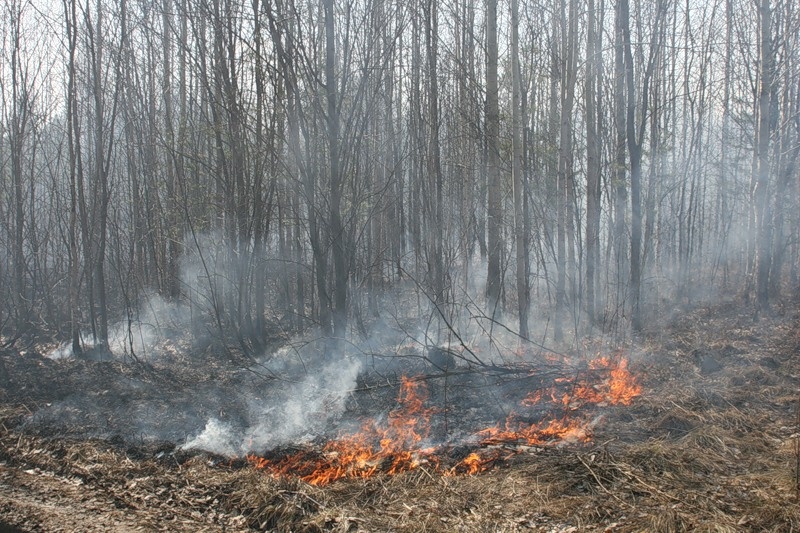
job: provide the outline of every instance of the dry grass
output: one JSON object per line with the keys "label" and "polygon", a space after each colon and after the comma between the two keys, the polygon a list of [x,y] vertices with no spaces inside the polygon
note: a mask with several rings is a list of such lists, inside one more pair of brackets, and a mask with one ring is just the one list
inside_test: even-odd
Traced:
{"label": "dry grass", "polygon": [[[490,470],[479,475],[446,477],[427,466],[395,476],[379,475],[366,480],[346,480],[321,488],[293,479],[275,479],[241,462],[230,464],[208,456],[134,448],[102,441],[67,441],[27,434],[13,427],[29,413],[21,405],[0,405],[0,460],[7,468],[70,480],[143,514],[142,524],[165,530],[165,517],[210,529],[312,532],[394,531],[398,532],[513,531],[729,532],[748,531],[788,532],[800,529],[800,508],[796,487],[798,372],[798,321],[778,319],[752,324],[735,315],[716,316],[706,311],[669,332],[660,343],[650,342],[637,363],[647,389],[632,407],[609,409],[589,446],[512,450]],[[702,376],[689,355],[700,342],[722,365],[722,371]],[[11,521],[15,515],[0,508],[0,520]]]}

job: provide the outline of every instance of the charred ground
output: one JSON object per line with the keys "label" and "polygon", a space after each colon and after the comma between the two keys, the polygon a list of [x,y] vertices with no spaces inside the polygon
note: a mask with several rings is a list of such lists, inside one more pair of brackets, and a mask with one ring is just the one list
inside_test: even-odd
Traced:
{"label": "charred ground", "polygon": [[[645,390],[630,406],[597,408],[591,443],[543,447],[496,445],[496,458],[487,471],[475,476],[444,476],[430,464],[395,476],[379,475],[367,480],[344,480],[319,488],[292,478],[274,479],[242,461],[176,447],[191,437],[185,430],[217,415],[243,427],[252,422],[242,398],[265,398],[281,385],[271,378],[206,355],[164,358],[155,363],[49,359],[38,353],[9,351],[0,354],[0,523],[27,531],[239,530],[322,531],[439,531],[528,530],[551,531],[678,531],[685,530],[790,531],[800,525],[796,486],[800,319],[794,312],[754,321],[750,312],[732,303],[682,312],[665,327],[625,349]],[[503,368],[456,369],[444,377],[427,369],[428,403],[448,415],[436,417],[430,432],[444,442],[463,442],[470,431],[503,415],[537,382],[511,364]],[[346,416],[353,419],[391,410],[395,397],[397,373],[385,369],[359,378],[359,389],[347,398]],[[481,444],[449,446],[443,460],[455,463]],[[284,447],[263,451],[274,458],[297,450]],[[566,366],[541,367],[551,372],[564,372]],[[297,446],[313,450],[316,441]]]}

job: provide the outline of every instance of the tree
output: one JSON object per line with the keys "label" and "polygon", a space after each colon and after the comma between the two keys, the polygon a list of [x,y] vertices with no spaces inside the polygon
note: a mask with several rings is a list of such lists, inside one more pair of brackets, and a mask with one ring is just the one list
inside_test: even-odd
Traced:
{"label": "tree", "polygon": [[67,85],[66,103],[68,148],[69,152],[69,201],[70,205],[69,216],[68,244],[69,258],[69,297],[68,301],[70,321],[71,345],[73,354],[80,354],[82,349],[81,344],[80,331],[81,323],[79,302],[78,298],[80,289],[79,273],[78,200],[78,172],[80,153],[80,132],[77,119],[76,70],[77,30],[77,9],[76,0],[63,0],[66,33],[68,46]]}
{"label": "tree", "polygon": [[486,96],[486,114],[485,118],[486,146],[488,160],[487,173],[488,202],[487,207],[487,235],[488,257],[486,295],[488,309],[492,318],[501,316],[500,300],[502,289],[502,273],[501,266],[504,244],[502,237],[503,216],[502,207],[502,185],[499,146],[499,130],[500,124],[498,94],[498,55],[497,32],[497,0],[487,0],[486,34],[487,46]]}
{"label": "tree", "polygon": [[[529,336],[539,310],[549,333],[561,341],[570,312],[576,336],[582,309],[598,332],[623,335],[646,327],[661,310],[656,301],[687,301],[744,283],[761,312],[800,276],[797,201],[799,147],[797,9],[792,2],[717,0],[703,4],[615,0],[613,18],[605,0],[560,0],[547,9],[537,3],[458,0],[448,3],[333,2],[174,0],[147,3],[65,0],[59,7],[60,39],[41,39],[29,29],[48,19],[50,6],[32,9],[26,0],[5,0],[0,78],[0,214],[9,221],[0,234],[8,252],[0,263],[0,293],[4,296],[0,332],[10,340],[28,332],[68,338],[78,353],[83,336],[116,349],[117,319],[134,324],[139,304],[155,294],[191,308],[194,332],[212,331],[229,356],[260,354],[273,334],[318,327],[323,337],[340,339],[396,315],[405,325],[425,314],[459,336],[489,316],[491,324]],[[476,249],[486,261],[486,284],[472,265]],[[402,295],[412,285],[415,305]],[[505,293],[507,272],[516,286]],[[505,303],[517,307],[504,318]]]}
{"label": "tree", "polygon": [[[10,153],[11,173],[13,185],[13,216],[12,223],[14,228],[12,257],[13,271],[13,299],[16,315],[16,327],[20,333],[28,329],[29,307],[29,297],[26,285],[25,227],[26,223],[25,192],[23,172],[23,158],[28,139],[32,116],[31,99],[34,88],[29,86],[28,74],[22,49],[22,28],[23,4],[18,0],[5,1],[5,9],[10,27],[10,69],[11,77],[10,112],[8,133]],[[4,100],[9,96],[4,94]]]}
{"label": "tree", "polygon": [[594,0],[589,0],[587,10],[587,52],[585,88],[584,92],[586,113],[586,224],[585,228],[586,300],[586,310],[591,321],[596,320],[596,284],[600,239],[600,206],[601,198],[600,175],[601,156],[598,121],[599,115],[598,94],[599,72],[602,67],[600,38],[601,33],[597,31],[597,7]]}
{"label": "tree", "polygon": [[522,126],[523,120],[523,111],[521,103],[522,84],[519,54],[519,0],[511,0],[511,41],[512,75],[512,172],[514,207],[514,229],[516,253],[516,274],[519,326],[519,335],[524,339],[529,337],[528,321],[529,299],[528,273],[530,269],[526,238],[526,214],[523,208],[523,183],[524,179]]}
{"label": "tree", "polygon": [[[556,288],[557,310],[562,311],[567,303],[576,306],[575,273],[575,231],[573,211],[574,205],[573,150],[573,126],[572,121],[577,71],[577,8],[575,0],[569,0],[569,10],[566,14],[564,0],[560,4],[559,32],[562,37],[559,74],[561,91],[560,98],[560,118],[558,164],[557,237],[557,281]],[[560,314],[556,319],[556,337],[561,338],[561,318]]]}
{"label": "tree", "polygon": [[[87,6],[85,13],[86,44],[89,62],[89,71],[91,83],[93,127],[93,150],[91,184],[91,204],[87,203],[83,187],[79,184],[79,198],[82,211],[85,261],[91,272],[89,279],[89,307],[93,336],[97,344],[105,348],[108,343],[108,307],[105,271],[106,261],[108,210],[110,199],[109,177],[111,160],[113,153],[114,137],[108,133],[113,130],[116,117],[119,88],[119,83],[107,77],[105,37],[105,31],[102,0],[96,0],[94,23],[91,17],[91,9]],[[110,112],[108,114],[104,88],[107,84],[114,87]]]}
{"label": "tree", "polygon": [[754,192],[754,204],[758,237],[756,279],[756,301],[759,309],[765,312],[769,310],[769,275],[772,258],[772,230],[771,223],[772,215],[769,204],[770,170],[770,139],[772,131],[772,103],[774,63],[772,29],[772,10],[770,0],[759,0],[759,42],[760,46],[759,61],[759,77],[758,118],[755,145],[756,170]]}

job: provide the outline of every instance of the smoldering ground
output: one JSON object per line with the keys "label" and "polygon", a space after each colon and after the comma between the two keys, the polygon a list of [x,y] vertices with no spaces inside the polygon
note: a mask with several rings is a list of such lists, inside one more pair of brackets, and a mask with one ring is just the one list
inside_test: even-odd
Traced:
{"label": "smoldering ground", "polygon": [[[168,364],[155,362],[151,364],[111,361],[102,362],[71,359],[41,361],[64,379],[60,396],[41,406],[25,423],[27,430],[40,434],[79,438],[94,437],[131,444],[157,445],[234,457],[286,447],[316,445],[358,431],[366,420],[381,425],[388,414],[396,410],[400,377],[406,373],[418,380],[431,416],[426,439],[420,446],[458,446],[478,443],[477,432],[488,427],[500,426],[512,415],[519,424],[533,424],[554,416],[552,403],[524,407],[524,399],[535,391],[549,391],[555,380],[586,371],[585,365],[540,364],[533,373],[531,364],[476,367],[467,365],[453,346],[455,366],[443,370],[430,362],[432,353],[416,349],[410,340],[386,347],[388,333],[383,333],[381,352],[370,352],[378,347],[345,343],[337,358],[325,353],[326,340],[309,338],[300,339],[243,369],[217,361],[187,359],[177,366],[173,355]],[[590,415],[595,421],[603,409],[595,409]]]}
{"label": "smoldering ground", "polygon": [[[76,357],[66,345],[51,351],[43,362],[61,381],[58,392],[28,418],[26,426],[29,431],[62,436],[105,438],[133,444],[161,443],[184,450],[196,450],[232,457],[284,447],[318,443],[358,430],[365,420],[381,421],[396,407],[399,382],[405,374],[421,381],[432,415],[426,445],[476,443],[475,432],[515,416],[530,424],[552,415],[550,406],[529,407],[520,412],[520,402],[529,394],[552,387],[554,378],[573,378],[586,370],[585,362],[534,342],[521,349],[519,339],[502,317],[488,317],[479,304],[483,288],[478,282],[454,292],[446,306],[432,304],[421,285],[410,280],[395,292],[378,299],[379,316],[369,316],[362,332],[347,339],[327,339],[312,327],[302,334],[277,336],[275,345],[249,358],[230,358],[229,348],[220,343],[213,318],[221,294],[236,292],[241,281],[229,275],[239,263],[252,264],[251,258],[242,258],[221,244],[221,235],[201,235],[194,251],[187,251],[181,263],[181,281],[187,296],[181,303],[146,293],[137,306],[109,328],[108,348],[95,357],[88,342],[86,352]],[[544,342],[549,334],[547,319],[532,328],[533,335]]]}

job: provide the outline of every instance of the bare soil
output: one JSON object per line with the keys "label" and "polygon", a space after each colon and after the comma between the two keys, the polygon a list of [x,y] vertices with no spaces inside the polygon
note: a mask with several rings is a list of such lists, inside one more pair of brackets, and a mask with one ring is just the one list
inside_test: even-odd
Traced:
{"label": "bare soil", "polygon": [[[500,448],[501,458],[483,474],[448,477],[427,466],[395,476],[380,474],[365,480],[344,480],[319,488],[292,478],[276,479],[242,461],[175,448],[183,436],[170,433],[165,422],[162,441],[139,439],[133,413],[143,409],[201,419],[220,409],[236,410],[236,398],[226,399],[225,389],[255,386],[236,367],[206,359],[190,365],[167,362],[157,367],[137,363],[76,360],[52,361],[33,351],[0,353],[0,533],[4,531],[479,531],[796,531],[800,526],[797,479],[799,444],[800,317],[793,306],[754,322],[751,311],[731,303],[685,311],[626,349],[632,356],[632,367],[645,389],[631,406],[600,411],[590,444]],[[219,392],[214,403],[192,402],[192,393],[199,381]]]}

